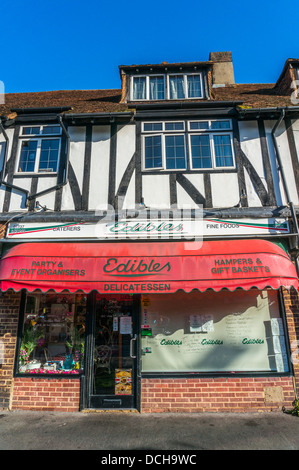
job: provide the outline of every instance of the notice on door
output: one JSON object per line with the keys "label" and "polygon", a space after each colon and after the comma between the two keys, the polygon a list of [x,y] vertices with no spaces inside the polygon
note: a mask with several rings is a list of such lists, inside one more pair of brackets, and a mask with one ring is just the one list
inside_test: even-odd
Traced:
{"label": "notice on door", "polygon": [[116,369],[115,372],[115,395],[131,395],[132,393],[132,370],[130,369],[125,370],[123,369]]}
{"label": "notice on door", "polygon": [[131,317],[129,316],[121,316],[120,319],[120,334],[131,334],[132,332],[132,324]]}

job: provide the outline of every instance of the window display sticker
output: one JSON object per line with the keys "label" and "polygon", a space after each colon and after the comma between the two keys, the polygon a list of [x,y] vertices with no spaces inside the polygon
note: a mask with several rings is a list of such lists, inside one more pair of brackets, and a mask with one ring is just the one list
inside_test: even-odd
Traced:
{"label": "window display sticker", "polygon": [[273,341],[274,353],[277,354],[286,354],[286,348],[285,343],[284,336],[273,336]]}
{"label": "window display sticker", "polygon": [[288,365],[287,356],[284,354],[275,354],[275,356],[276,368],[277,372],[286,372],[290,369],[288,369]]}
{"label": "window display sticker", "polygon": [[113,316],[113,331],[118,331],[118,318],[117,316]]}
{"label": "window display sticker", "polygon": [[195,315],[190,315],[190,332],[210,332],[214,331],[213,316],[214,315],[209,314],[201,315],[193,314]]}
{"label": "window display sticker", "polygon": [[269,321],[271,321],[271,326],[272,334],[275,335],[284,335],[282,320],[281,318],[273,318]]}
{"label": "window display sticker", "polygon": [[120,319],[120,334],[131,334],[132,332],[132,326],[131,317],[129,316],[121,316]]}

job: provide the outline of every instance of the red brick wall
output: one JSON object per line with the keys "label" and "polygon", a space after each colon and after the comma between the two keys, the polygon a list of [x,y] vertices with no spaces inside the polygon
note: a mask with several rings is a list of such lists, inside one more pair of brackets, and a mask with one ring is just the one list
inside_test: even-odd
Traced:
{"label": "red brick wall", "polygon": [[217,378],[211,379],[207,378],[185,379],[142,379],[141,402],[141,412],[237,412],[281,410],[282,405],[290,408],[294,397],[293,385],[291,377],[251,378],[244,377],[240,378]]}
{"label": "red brick wall", "polygon": [[14,387],[12,405],[12,409],[18,409],[40,411],[55,411],[74,412],[79,411],[80,389],[80,379],[51,379],[27,377],[19,377],[14,379]]}
{"label": "red brick wall", "polygon": [[12,291],[8,291],[0,295],[0,340],[3,346],[4,352],[4,362],[0,364],[0,409],[8,409],[10,405],[11,396],[13,381],[13,373],[15,354],[15,349],[17,333],[19,312],[20,300],[21,295]]}

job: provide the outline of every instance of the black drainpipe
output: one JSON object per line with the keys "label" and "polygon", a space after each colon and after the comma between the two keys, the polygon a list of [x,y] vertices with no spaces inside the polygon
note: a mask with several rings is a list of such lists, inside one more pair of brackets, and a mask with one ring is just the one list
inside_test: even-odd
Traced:
{"label": "black drainpipe", "polygon": [[[279,118],[273,128],[271,134],[275,150],[276,157],[278,164],[278,169],[281,174],[282,181],[285,193],[287,200],[287,204],[289,205],[290,209],[295,233],[298,234],[298,222],[293,202],[291,200],[288,186],[287,181],[284,170],[276,137],[275,133],[280,124],[283,120],[285,116],[285,109],[281,107],[281,114]],[[296,252],[295,256],[295,260],[297,271],[299,277],[299,266],[297,254],[298,252],[298,237],[296,237],[296,244],[295,248]]]}

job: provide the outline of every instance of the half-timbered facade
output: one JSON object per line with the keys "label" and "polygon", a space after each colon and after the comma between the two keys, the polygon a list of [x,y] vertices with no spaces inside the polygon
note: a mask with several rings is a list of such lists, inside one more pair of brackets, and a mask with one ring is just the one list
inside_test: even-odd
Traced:
{"label": "half-timbered facade", "polygon": [[275,84],[235,84],[231,53],[210,53],[209,60],[202,62],[119,66],[121,89],[7,94],[1,107],[0,136],[1,170],[0,212],[2,256],[0,271],[2,293],[0,317],[2,353],[0,407],[69,410],[93,408],[131,408],[143,411],[268,410],[292,404],[299,378],[297,366],[298,278],[297,270],[299,189],[299,135],[298,59],[288,59]]}

